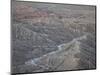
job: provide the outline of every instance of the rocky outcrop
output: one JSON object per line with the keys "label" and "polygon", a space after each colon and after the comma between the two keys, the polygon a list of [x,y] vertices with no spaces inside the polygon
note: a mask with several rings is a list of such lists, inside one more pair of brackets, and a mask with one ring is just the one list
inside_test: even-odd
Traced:
{"label": "rocky outcrop", "polygon": [[78,6],[68,5],[48,4],[37,3],[19,2],[15,2],[13,3],[12,4],[13,8],[12,13],[12,41],[12,52],[12,73],[19,73],[34,72],[38,72],[57,71],[68,70],[95,69],[96,67],[96,38],[95,33],[96,35],[95,22],[95,7],[89,6]]}
{"label": "rocky outcrop", "polygon": [[[18,72],[24,73],[25,72],[37,72],[52,71],[57,71],[66,70],[70,70],[74,69],[72,70],[83,69],[87,69],[91,68],[89,69],[95,68],[95,56],[94,52],[88,50],[91,50],[89,49],[90,47],[92,51],[93,47],[87,45],[83,46],[84,44],[82,41],[83,40],[87,40],[89,35],[88,34],[74,39],[71,41],[70,42],[59,45],[58,46],[58,50],[54,51],[48,53],[43,55],[43,56],[31,59],[27,61],[22,65],[18,67],[19,72],[18,70]],[[85,48],[87,49],[87,51],[84,49]],[[85,47],[83,48],[81,47]]]}

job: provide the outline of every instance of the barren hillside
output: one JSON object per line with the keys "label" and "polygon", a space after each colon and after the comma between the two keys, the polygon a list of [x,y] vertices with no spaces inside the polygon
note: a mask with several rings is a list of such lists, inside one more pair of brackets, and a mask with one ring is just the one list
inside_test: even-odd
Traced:
{"label": "barren hillside", "polygon": [[12,73],[18,73],[35,72],[54,71],[70,70],[85,69],[95,69],[96,67],[96,40],[95,17],[95,6],[83,6],[77,5],[53,4],[45,3],[25,2],[15,2],[15,0],[12,4]]}

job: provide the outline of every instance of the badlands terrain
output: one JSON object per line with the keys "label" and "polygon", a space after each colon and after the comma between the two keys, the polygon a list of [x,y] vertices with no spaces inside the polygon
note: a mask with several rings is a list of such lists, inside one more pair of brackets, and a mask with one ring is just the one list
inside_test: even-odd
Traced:
{"label": "badlands terrain", "polygon": [[12,41],[11,39],[12,45],[12,52],[11,50],[12,56],[12,73],[25,73],[44,72],[57,71],[78,70],[91,69],[95,69],[96,67],[96,32],[95,13],[95,6],[74,5],[60,4],[43,3],[31,2],[27,2],[13,1],[12,4],[12,26],[11,24],[12,29],[11,31],[12,37]]}

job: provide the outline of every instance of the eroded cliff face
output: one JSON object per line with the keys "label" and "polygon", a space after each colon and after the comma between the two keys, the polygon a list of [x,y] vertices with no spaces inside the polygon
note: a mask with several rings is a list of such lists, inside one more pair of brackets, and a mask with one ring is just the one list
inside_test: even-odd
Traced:
{"label": "eroded cliff face", "polygon": [[96,45],[96,38],[95,33],[96,35],[95,28],[95,7],[93,6],[89,6],[69,5],[49,4],[40,3],[22,2],[13,2],[12,5],[13,9],[12,7],[12,73],[17,73],[36,72],[55,71],[69,70],[86,69],[95,69],[96,67],[96,55],[95,51]]}

